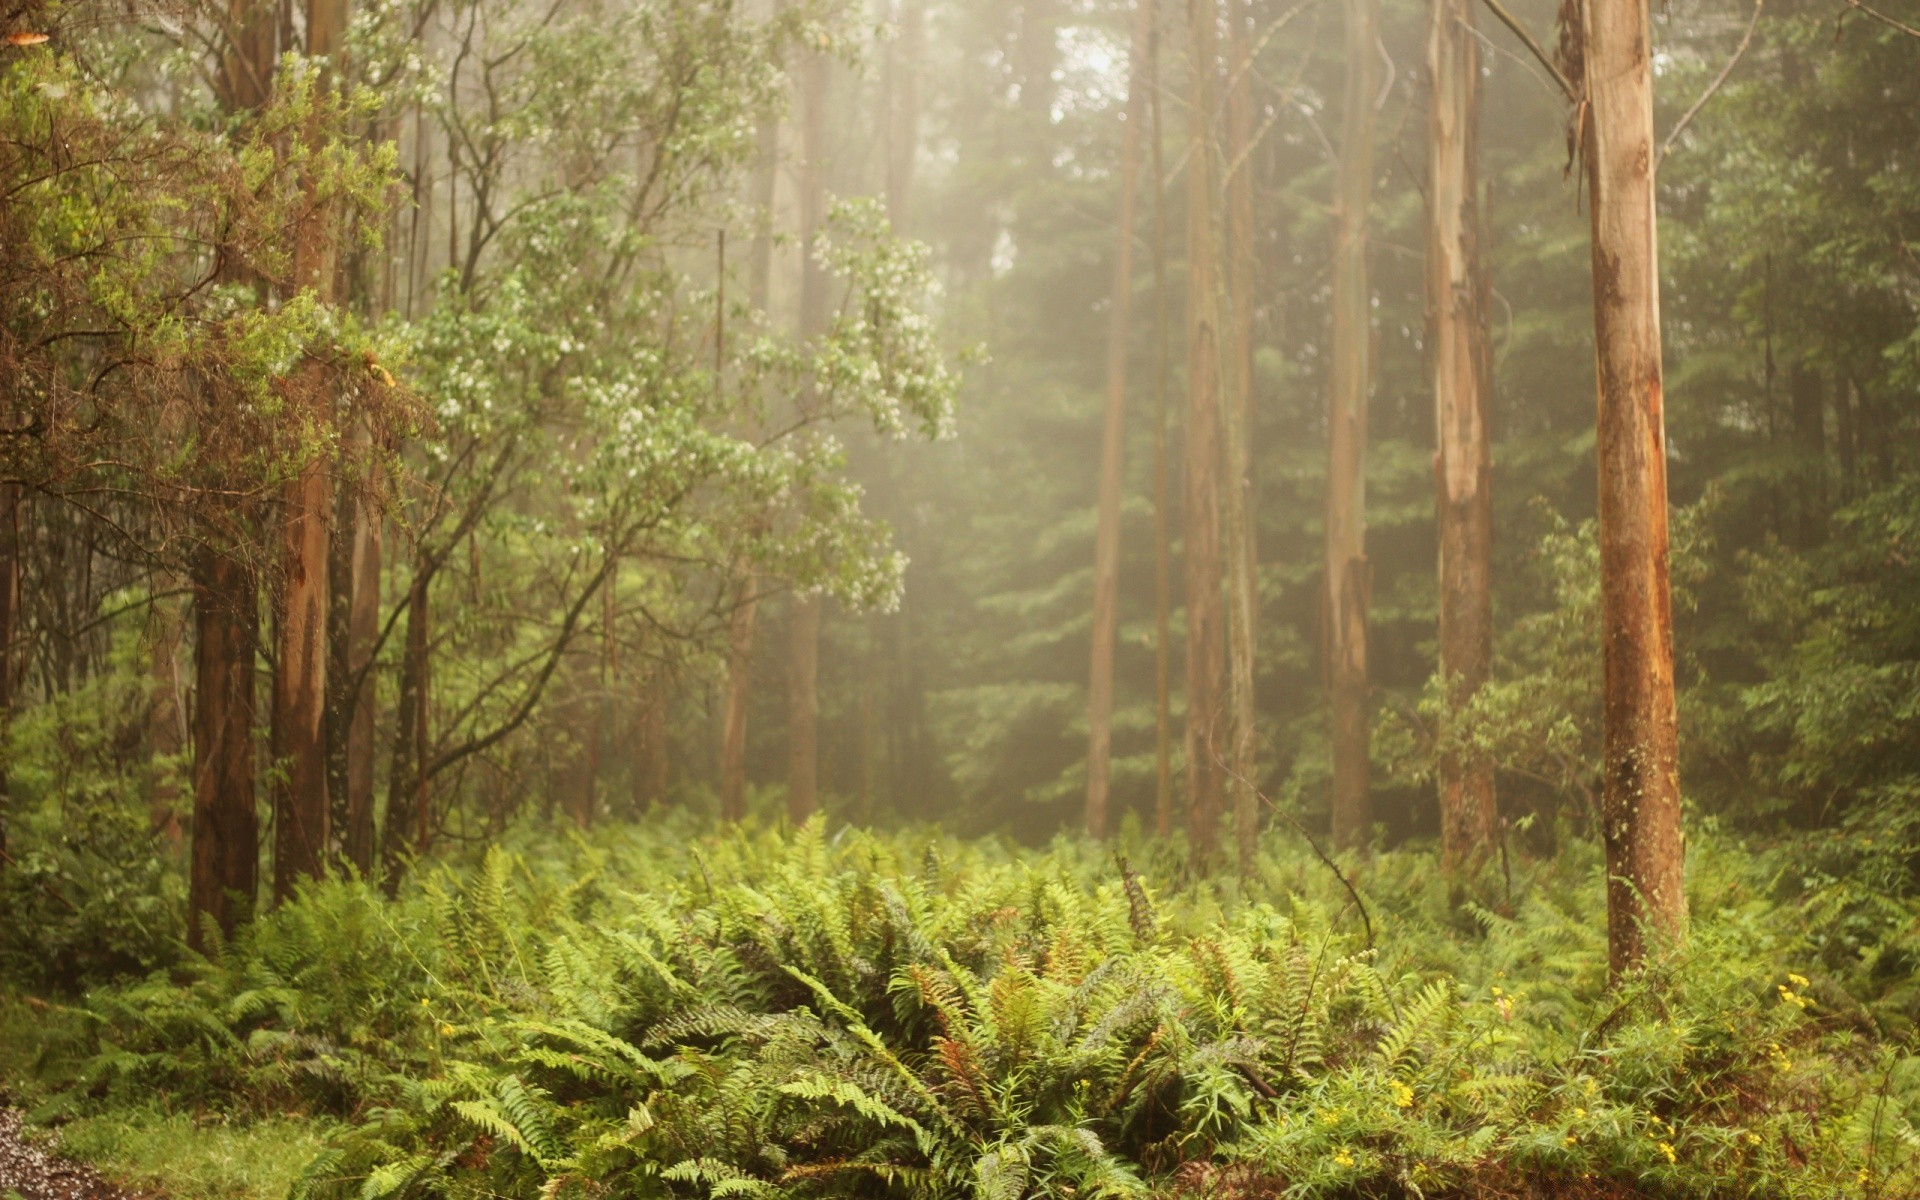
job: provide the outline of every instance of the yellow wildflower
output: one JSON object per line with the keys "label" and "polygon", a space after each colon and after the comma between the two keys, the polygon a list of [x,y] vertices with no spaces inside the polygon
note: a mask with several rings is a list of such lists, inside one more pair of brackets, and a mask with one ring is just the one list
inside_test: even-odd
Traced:
{"label": "yellow wildflower", "polygon": [[1334,1162],[1339,1166],[1343,1168],[1351,1168],[1355,1165],[1355,1161],[1349,1152],[1344,1149],[1340,1149],[1334,1156]]}
{"label": "yellow wildflower", "polygon": [[1394,1105],[1403,1109],[1411,1106],[1414,1099],[1414,1093],[1410,1086],[1399,1080],[1393,1080],[1390,1084]]}
{"label": "yellow wildflower", "polygon": [[1663,1141],[1659,1143],[1658,1148],[1670,1164],[1677,1162],[1677,1157],[1675,1149],[1670,1142]]}

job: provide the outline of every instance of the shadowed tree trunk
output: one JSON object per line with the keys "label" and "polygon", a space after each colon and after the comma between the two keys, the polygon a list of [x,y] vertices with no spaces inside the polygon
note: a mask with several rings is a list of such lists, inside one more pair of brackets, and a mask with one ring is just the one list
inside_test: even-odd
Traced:
{"label": "shadowed tree trunk", "polygon": [[634,772],[634,808],[636,816],[656,805],[663,805],[667,798],[670,768],[668,734],[671,688],[664,668],[657,668],[646,682],[638,704],[637,759]]}
{"label": "shadowed tree trunk", "polygon": [[1427,260],[1426,267],[1436,425],[1435,479],[1437,496],[1439,661],[1446,706],[1438,771],[1443,865],[1450,871],[1473,863],[1493,845],[1497,824],[1493,764],[1460,744],[1458,717],[1487,679],[1491,660],[1491,523],[1485,273],[1480,261],[1481,220],[1478,203],[1479,57],[1473,0],[1433,0],[1427,50],[1431,86]]}
{"label": "shadowed tree trunk", "polygon": [[1160,24],[1155,0],[1147,59],[1146,94],[1150,115],[1150,140],[1153,193],[1153,234],[1155,397],[1154,477],[1155,557],[1156,772],[1154,826],[1157,837],[1169,837],[1173,822],[1171,683],[1171,622],[1172,590],[1170,538],[1171,533],[1168,438],[1170,383],[1169,325],[1167,267],[1168,241],[1159,68]]}
{"label": "shadowed tree trunk", "polygon": [[1331,301],[1332,316],[1325,566],[1325,651],[1331,706],[1333,777],[1331,812],[1333,842],[1344,849],[1365,849],[1371,824],[1367,652],[1371,573],[1365,549],[1365,459],[1371,368],[1371,297],[1368,266],[1368,227],[1372,188],[1379,58],[1377,0],[1346,0],[1344,124],[1336,180]]}
{"label": "shadowed tree trunk", "polygon": [[189,887],[189,945],[198,950],[207,950],[209,922],[225,937],[249,915],[255,901],[259,848],[258,817],[255,809],[253,737],[257,590],[249,568],[218,551],[205,550],[194,566],[195,654],[196,692],[192,726],[195,763],[193,833]]}
{"label": "shadowed tree trunk", "polygon": [[[275,815],[275,899],[289,897],[298,879],[317,877],[324,868],[330,836],[326,736],[330,547],[334,503],[329,454],[316,448],[284,490],[281,532],[282,573],[278,591],[276,642],[278,650],[271,715],[274,757],[284,773],[276,776],[273,791]],[[334,300],[339,213],[316,179],[305,184],[306,208],[296,230],[293,252],[293,284],[301,290],[311,290],[323,304]],[[311,355],[299,371],[297,392],[311,436],[323,436],[333,425],[335,399],[327,365]],[[346,0],[308,0],[306,54],[314,60],[329,60],[344,39],[347,23]],[[320,117],[310,118],[306,147],[314,160],[320,159]]]}
{"label": "shadowed tree trunk", "polygon": [[[801,216],[804,253],[801,278],[800,321],[802,334],[811,339],[827,327],[827,279],[814,254],[825,216],[825,123],[829,81],[829,61],[824,54],[809,54],[801,66],[802,156]],[[818,716],[817,675],[822,602],[818,593],[796,594],[792,604],[790,664],[788,798],[788,814],[797,824],[813,814],[817,803]]]}
{"label": "shadowed tree trunk", "polygon": [[1584,82],[1586,163],[1589,176],[1598,396],[1599,509],[1604,703],[1602,817],[1607,870],[1609,966],[1616,978],[1639,967],[1651,946],[1682,938],[1686,924],[1669,581],[1669,548],[1654,168],[1655,156],[1649,14],[1644,0],[1590,0],[1581,7],[1580,71],[1567,74]]}
{"label": "shadowed tree trunk", "polygon": [[1231,322],[1226,359],[1226,409],[1224,419],[1225,486],[1222,490],[1227,571],[1229,695],[1228,793],[1232,800],[1237,863],[1243,876],[1253,873],[1257,851],[1258,817],[1255,765],[1257,751],[1255,677],[1257,595],[1255,589],[1251,484],[1253,259],[1253,219],[1250,154],[1252,128],[1251,69],[1246,0],[1226,0],[1228,20],[1227,136],[1224,157],[1227,180],[1226,246],[1228,295]]}
{"label": "shadowed tree trunk", "polygon": [[1106,368],[1106,396],[1098,493],[1089,702],[1088,778],[1084,817],[1088,834],[1103,839],[1108,831],[1115,646],[1118,614],[1120,514],[1131,304],[1133,249],[1138,167],[1144,121],[1144,89],[1139,74],[1151,28],[1154,0],[1139,0],[1129,65],[1131,78],[1125,109],[1125,129],[1122,141],[1119,218],[1111,290]]}
{"label": "shadowed tree trunk", "polygon": [[1222,626],[1218,490],[1221,448],[1215,245],[1216,177],[1211,127],[1217,12],[1215,0],[1188,0],[1190,98],[1189,105],[1188,350],[1189,358],[1185,512],[1188,642],[1187,753],[1189,835],[1195,864],[1210,865],[1217,856],[1223,773],[1219,762],[1226,731],[1221,728],[1224,633]]}

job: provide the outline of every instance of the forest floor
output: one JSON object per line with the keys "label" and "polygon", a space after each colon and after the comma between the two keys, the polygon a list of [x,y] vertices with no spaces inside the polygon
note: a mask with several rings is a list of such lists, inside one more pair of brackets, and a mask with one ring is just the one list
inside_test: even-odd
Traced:
{"label": "forest floor", "polygon": [[38,1138],[30,1139],[23,1135],[24,1121],[18,1109],[0,1109],[0,1196],[22,1200],[136,1200],[144,1194],[108,1180],[93,1168],[64,1157],[50,1149]]}

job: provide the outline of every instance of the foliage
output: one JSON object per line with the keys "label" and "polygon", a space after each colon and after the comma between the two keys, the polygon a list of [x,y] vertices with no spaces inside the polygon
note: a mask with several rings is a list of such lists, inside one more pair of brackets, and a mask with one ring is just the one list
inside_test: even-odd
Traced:
{"label": "foliage", "polygon": [[[1688,952],[1618,992],[1606,991],[1597,854],[1571,846],[1554,862],[1523,861],[1462,921],[1426,854],[1383,854],[1361,882],[1379,944],[1370,948],[1343,891],[1294,846],[1270,841],[1254,881],[1143,879],[1086,843],[1062,842],[1041,855],[920,835],[828,834],[818,821],[793,833],[618,827],[589,840],[517,837],[468,868],[438,867],[395,902],[351,881],[313,886],[177,981],[163,976],[93,995],[99,1043],[83,1082],[111,1105],[157,1094],[188,1108],[336,1113],[349,1121],[305,1170],[295,1195],[857,1195],[1432,1194],[1509,1179],[1607,1180],[1645,1195],[1831,1196],[1868,1178],[1885,1195],[1920,1186],[1920,1061],[1880,1033],[1912,1022],[1916,998],[1853,948],[1821,889],[1794,886],[1791,853],[1749,850],[1709,829],[1693,845],[1695,927]],[[1878,900],[1913,917],[1913,899],[1886,892]]]}

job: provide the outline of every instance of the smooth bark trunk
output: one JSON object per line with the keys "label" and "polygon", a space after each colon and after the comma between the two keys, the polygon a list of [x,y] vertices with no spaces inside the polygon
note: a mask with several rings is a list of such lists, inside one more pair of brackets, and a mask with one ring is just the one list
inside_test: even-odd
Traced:
{"label": "smooth bark trunk", "polygon": [[1140,66],[1150,34],[1154,0],[1139,0],[1130,61],[1130,81],[1122,142],[1119,217],[1110,299],[1106,369],[1106,394],[1098,491],[1089,698],[1089,741],[1084,821],[1088,835],[1103,839],[1108,833],[1114,669],[1118,614],[1121,486],[1124,466],[1124,439],[1128,355],[1130,346],[1133,251],[1138,168],[1144,118]]}
{"label": "smooth bark trunk", "polygon": [[1170,836],[1173,820],[1171,681],[1171,615],[1172,599],[1169,437],[1170,358],[1167,267],[1168,244],[1159,67],[1160,27],[1156,8],[1149,39],[1147,96],[1151,121],[1150,140],[1154,202],[1153,213],[1154,334],[1156,419],[1154,445],[1156,733],[1155,833],[1162,838]]}
{"label": "smooth bark trunk", "polygon": [[1217,178],[1211,126],[1217,11],[1215,0],[1188,0],[1190,100],[1189,106],[1188,351],[1189,356],[1185,506],[1188,643],[1188,704],[1186,737],[1190,850],[1196,865],[1209,866],[1217,856],[1226,730],[1221,727],[1224,632],[1222,620],[1218,482],[1221,453],[1219,360],[1214,233]]}
{"label": "smooth bark trunk", "polygon": [[[151,776],[149,796],[149,826],[167,849],[178,848],[185,832],[179,809],[177,759],[188,742],[178,660],[185,619],[177,602],[163,594],[153,600],[149,617],[149,696],[147,714]],[[155,592],[166,593],[175,589],[176,580],[170,573],[156,577]],[[0,592],[6,591],[6,565],[0,560]],[[0,684],[0,713],[5,709],[5,688]],[[5,671],[5,659],[0,656],[0,671]],[[0,627],[6,623],[0,615]]]}
{"label": "smooth bark trunk", "polygon": [[1223,499],[1228,608],[1229,739],[1227,788],[1233,814],[1237,862],[1242,876],[1251,876],[1257,855],[1258,797],[1255,780],[1257,750],[1255,676],[1257,603],[1251,486],[1253,261],[1254,257],[1250,153],[1252,130],[1251,69],[1246,0],[1226,0],[1228,16],[1227,136],[1224,158],[1228,172],[1226,238],[1228,303],[1231,320],[1227,358]]}
{"label": "smooth bark trunk", "polygon": [[1608,873],[1609,970],[1617,978],[1639,967],[1651,949],[1679,941],[1686,926],[1669,577],[1669,547],[1654,169],[1655,156],[1649,10],[1643,0],[1588,0],[1582,10],[1586,153],[1590,189],[1597,381],[1602,644],[1604,661],[1603,832]]}
{"label": "smooth bark trunk", "polygon": [[425,801],[425,778],[428,690],[430,595],[431,574],[417,573],[409,591],[407,624],[398,689],[396,731],[390,763],[388,795],[381,836],[381,857],[384,886],[390,896],[395,893],[413,855],[424,849],[429,822]]}
{"label": "smooth bark trunk", "polygon": [[1492,761],[1463,744],[1462,716],[1488,677],[1492,655],[1489,370],[1486,339],[1487,283],[1480,257],[1481,217],[1478,200],[1479,57],[1473,0],[1433,0],[1427,50],[1431,86],[1427,258],[1426,266],[1436,418],[1435,482],[1437,523],[1439,660],[1445,707],[1438,780],[1443,865],[1451,872],[1476,863],[1494,844],[1498,822]]}
{"label": "smooth bark trunk", "polygon": [[351,527],[351,590],[346,661],[350,679],[358,683],[347,695],[344,857],[364,877],[370,876],[374,865],[375,837],[374,789],[378,679],[371,662],[381,614],[382,524],[372,499],[378,488],[378,468],[369,468],[367,480],[356,500]]}
{"label": "smooth bark trunk", "polygon": [[[20,484],[0,483],[0,751],[4,751],[15,701],[15,683],[17,678],[16,647],[19,640],[21,593],[20,585],[21,569],[20,514],[24,493]],[[7,753],[0,753],[0,855],[8,852],[8,828],[11,817],[11,796]]]}
{"label": "smooth bark trunk", "polygon": [[1346,74],[1342,140],[1337,170],[1331,300],[1332,313],[1325,572],[1326,659],[1331,707],[1332,789],[1331,818],[1333,842],[1341,848],[1365,850],[1371,824],[1367,652],[1371,572],[1365,549],[1365,460],[1371,369],[1371,296],[1368,265],[1368,228],[1372,189],[1379,56],[1377,0],[1346,0]]}

